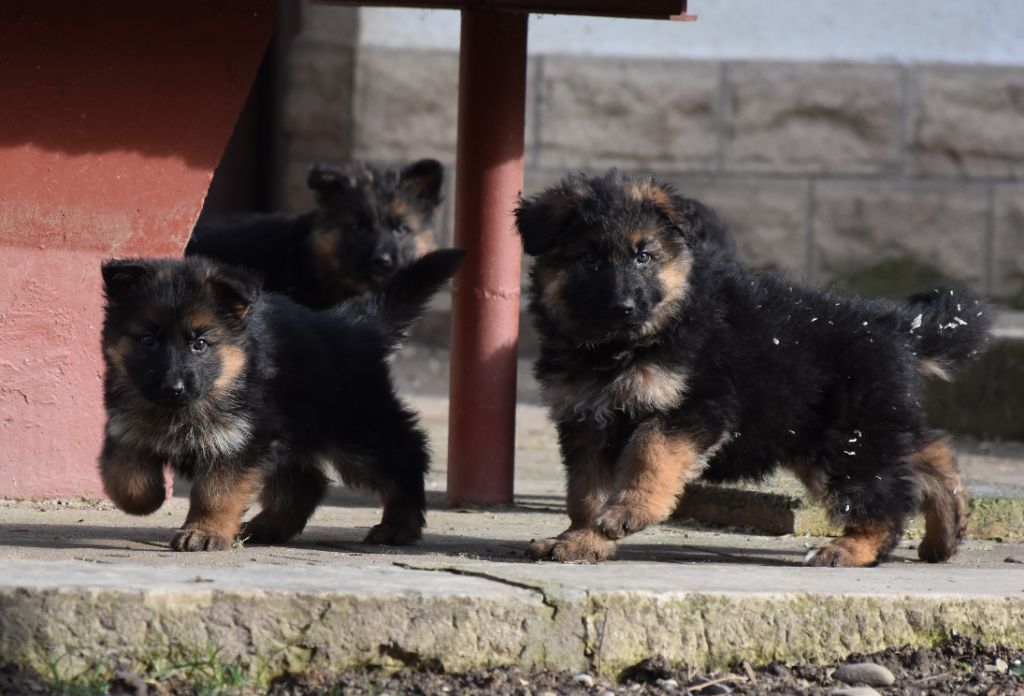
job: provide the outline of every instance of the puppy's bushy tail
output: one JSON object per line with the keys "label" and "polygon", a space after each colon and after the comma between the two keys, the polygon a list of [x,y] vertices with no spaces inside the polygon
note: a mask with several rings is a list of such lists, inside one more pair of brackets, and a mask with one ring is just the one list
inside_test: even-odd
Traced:
{"label": "puppy's bushy tail", "polygon": [[961,288],[939,288],[911,296],[903,308],[901,325],[911,336],[911,346],[916,353],[923,373],[950,379],[950,371],[960,368],[979,354],[989,342],[993,318],[991,307],[981,298],[968,290]]}
{"label": "puppy's bushy tail", "polygon": [[465,254],[462,249],[441,249],[427,254],[395,273],[382,290],[372,295],[351,300],[331,310],[354,320],[375,325],[381,332],[386,341],[389,350],[396,350],[404,339],[410,327],[423,313],[431,298],[458,270]]}

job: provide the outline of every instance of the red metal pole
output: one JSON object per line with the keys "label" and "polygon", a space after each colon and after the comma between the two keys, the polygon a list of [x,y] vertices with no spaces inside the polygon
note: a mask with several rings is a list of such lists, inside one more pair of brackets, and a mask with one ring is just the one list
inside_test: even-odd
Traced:
{"label": "red metal pole", "polygon": [[469,253],[453,285],[449,430],[448,499],[450,505],[507,503],[512,501],[513,485],[520,262],[521,252],[512,214],[522,188],[528,15],[499,13],[470,9],[462,10],[458,132],[455,197],[455,243]]}

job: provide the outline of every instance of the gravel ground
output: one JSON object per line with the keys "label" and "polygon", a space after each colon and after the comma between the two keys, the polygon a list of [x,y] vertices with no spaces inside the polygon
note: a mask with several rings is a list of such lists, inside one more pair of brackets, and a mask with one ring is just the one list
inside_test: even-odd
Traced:
{"label": "gravel ground", "polygon": [[[239,671],[228,665],[207,664],[191,672],[191,676],[143,677],[123,670],[110,679],[102,679],[98,670],[91,680],[60,682],[10,666],[0,669],[0,694],[127,694],[142,695],[270,694],[274,696],[304,696],[336,694],[415,695],[493,694],[499,696],[609,696],[613,694],[659,694],[704,696],[714,694],[828,694],[858,696],[885,694],[942,696],[968,694],[992,696],[1024,695],[1024,650],[1002,646],[982,646],[959,636],[939,648],[896,648],[873,654],[853,654],[843,663],[827,665],[771,665],[754,669],[742,664],[730,672],[705,674],[683,668],[668,668],[656,659],[646,660],[623,673],[617,681],[569,672],[539,671],[503,668],[465,674],[448,674],[422,669],[404,669],[390,674],[377,671],[281,677],[267,689],[255,689]],[[854,675],[843,680],[843,671],[853,667]]]}

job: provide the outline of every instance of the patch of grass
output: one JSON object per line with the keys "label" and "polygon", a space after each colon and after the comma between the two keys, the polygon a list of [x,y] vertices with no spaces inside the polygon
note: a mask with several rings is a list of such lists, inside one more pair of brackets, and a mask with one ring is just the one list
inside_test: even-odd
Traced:
{"label": "patch of grass", "polygon": [[173,663],[166,667],[152,671],[148,676],[154,681],[176,681],[188,684],[198,696],[220,696],[224,694],[232,694],[264,683],[266,674],[263,662],[257,657],[248,666],[237,660],[225,660],[221,655],[222,647],[208,647],[204,650],[198,651],[182,661]]}
{"label": "patch of grass", "polygon": [[221,647],[206,647],[178,657],[155,657],[138,661],[130,667],[123,663],[114,666],[92,665],[77,672],[69,665],[74,661],[69,653],[57,659],[46,660],[44,672],[37,674],[39,680],[54,692],[69,696],[101,696],[108,692],[108,683],[122,670],[136,674],[142,680],[153,685],[160,683],[183,686],[191,694],[198,696],[226,696],[230,694],[255,693],[270,680],[271,672],[265,660],[258,655],[246,661],[223,658]]}
{"label": "patch of grass", "polygon": [[48,679],[56,692],[70,696],[101,696],[107,692],[107,683],[113,671],[100,666],[94,665],[76,673],[67,666],[70,656],[64,655],[55,659],[46,659],[46,673],[40,676]]}

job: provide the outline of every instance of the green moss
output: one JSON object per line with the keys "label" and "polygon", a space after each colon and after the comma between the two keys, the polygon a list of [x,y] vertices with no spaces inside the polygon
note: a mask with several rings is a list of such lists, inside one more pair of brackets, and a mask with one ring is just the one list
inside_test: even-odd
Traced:
{"label": "green moss", "polygon": [[929,424],[953,432],[966,433],[980,438],[1013,440],[1024,438],[1024,342],[1017,340],[996,340],[980,358],[960,371],[953,382],[928,380],[926,406]]}
{"label": "green moss", "polygon": [[837,278],[835,282],[836,286],[865,297],[878,298],[902,299],[912,294],[940,285],[947,285],[953,282],[934,267],[909,258],[895,258],[885,260],[875,265],[854,270]]}

